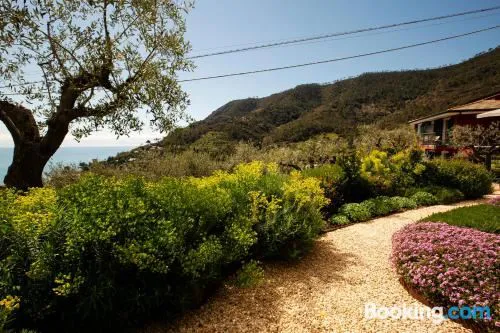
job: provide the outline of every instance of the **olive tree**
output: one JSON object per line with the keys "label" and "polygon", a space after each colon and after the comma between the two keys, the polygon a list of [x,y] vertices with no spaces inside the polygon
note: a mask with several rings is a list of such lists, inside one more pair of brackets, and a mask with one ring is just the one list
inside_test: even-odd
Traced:
{"label": "olive tree", "polygon": [[479,162],[484,163],[487,169],[491,170],[492,155],[500,153],[500,121],[496,121],[486,126],[478,125],[455,126],[452,130],[451,135],[451,139],[454,145],[464,148],[469,148],[472,152],[472,158]]}
{"label": "olive tree", "polygon": [[45,164],[58,149],[69,132],[79,139],[103,128],[108,128],[119,137],[144,128],[145,118],[156,130],[169,131],[174,124],[185,116],[185,108],[189,102],[177,79],[177,72],[192,70],[192,64],[186,56],[190,46],[184,38],[185,28],[185,15],[192,6],[191,2],[181,2],[170,0],[0,0],[0,118],[12,136],[15,145],[13,161],[4,180],[6,185],[23,189],[42,186],[42,174]]}

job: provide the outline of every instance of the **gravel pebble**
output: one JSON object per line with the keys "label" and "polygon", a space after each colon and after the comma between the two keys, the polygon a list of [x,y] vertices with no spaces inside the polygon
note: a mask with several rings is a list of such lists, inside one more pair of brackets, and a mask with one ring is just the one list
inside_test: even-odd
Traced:
{"label": "gravel pebble", "polygon": [[364,319],[364,303],[373,303],[383,306],[404,305],[423,305],[410,296],[400,283],[390,264],[391,238],[394,232],[407,225],[435,212],[447,211],[457,207],[474,204],[474,202],[466,202],[455,205],[440,205],[417,209],[357,224],[325,234],[316,242],[312,252],[297,263],[272,262],[264,265],[266,280],[257,287],[247,289],[226,285],[216,292],[214,296],[201,308],[187,313],[172,324],[156,323],[143,330],[144,333],[174,332],[375,332],[439,332],[446,333],[471,331],[458,324],[448,320],[438,325],[429,320],[396,320]]}

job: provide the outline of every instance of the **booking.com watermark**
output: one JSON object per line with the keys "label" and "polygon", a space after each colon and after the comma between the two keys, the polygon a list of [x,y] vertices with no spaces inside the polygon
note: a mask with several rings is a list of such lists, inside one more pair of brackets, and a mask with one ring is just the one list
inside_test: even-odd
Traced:
{"label": "booking.com watermark", "polygon": [[411,305],[402,304],[388,307],[379,305],[374,303],[366,303],[364,309],[364,315],[365,319],[398,320],[430,320],[436,324],[440,324],[447,319],[451,319],[455,320],[460,319],[466,320],[473,319],[486,319],[491,318],[491,312],[489,306],[460,306],[462,307],[454,306],[447,309],[443,307],[435,307],[429,308],[416,303]]}

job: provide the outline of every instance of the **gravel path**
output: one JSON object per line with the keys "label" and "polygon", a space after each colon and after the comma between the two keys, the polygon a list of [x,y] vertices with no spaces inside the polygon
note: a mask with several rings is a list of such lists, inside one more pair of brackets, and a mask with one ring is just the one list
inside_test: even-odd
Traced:
{"label": "gravel path", "polygon": [[364,318],[364,303],[373,303],[383,306],[404,305],[413,305],[417,303],[401,285],[389,262],[391,250],[391,237],[395,231],[432,213],[447,211],[460,206],[474,204],[465,202],[452,206],[438,205],[409,211],[354,225],[328,233],[319,239],[310,254],[297,263],[273,263],[265,265],[266,281],[256,288],[250,289],[243,289],[225,285],[201,308],[186,314],[179,320],[168,327],[161,324],[151,326],[143,332],[148,333],[171,332],[409,332],[470,332],[460,325],[449,321],[444,322],[440,325],[433,324],[430,320],[386,320],[374,319],[368,320]]}

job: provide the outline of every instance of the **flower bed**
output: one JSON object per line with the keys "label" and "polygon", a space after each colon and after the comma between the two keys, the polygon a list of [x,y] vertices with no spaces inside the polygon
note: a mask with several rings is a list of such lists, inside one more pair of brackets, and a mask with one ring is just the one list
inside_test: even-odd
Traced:
{"label": "flower bed", "polygon": [[500,321],[497,317],[500,303],[500,292],[498,288],[500,281],[500,236],[471,229],[452,226],[442,223],[427,222],[408,225],[393,236],[393,249],[392,260],[397,272],[401,276],[405,283],[432,303],[436,305],[448,307],[455,306],[490,306],[492,319],[476,319],[475,324],[485,329],[493,330],[500,325]]}

